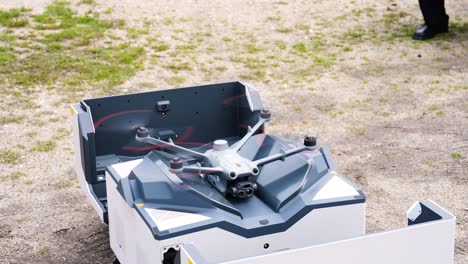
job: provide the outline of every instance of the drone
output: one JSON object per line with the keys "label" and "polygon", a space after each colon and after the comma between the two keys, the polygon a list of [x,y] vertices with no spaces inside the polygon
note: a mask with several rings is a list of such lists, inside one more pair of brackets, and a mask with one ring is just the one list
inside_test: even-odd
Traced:
{"label": "drone", "polygon": [[[287,150],[281,150],[279,154],[272,155],[256,160],[250,160],[240,155],[238,152],[251,137],[267,122],[271,120],[271,112],[268,110],[261,110],[258,122],[252,127],[248,126],[248,131],[240,140],[229,146],[227,140],[219,139],[214,141],[212,149],[208,150],[204,153],[200,153],[177,145],[169,138],[168,142],[150,136],[150,129],[143,127],[139,127],[136,132],[136,141],[147,143],[157,146],[161,150],[166,151],[175,155],[170,161],[170,171],[176,174],[181,173],[194,173],[201,176],[222,194],[244,199],[252,196],[258,188],[254,178],[259,175],[261,167],[272,162],[279,160],[283,161],[289,156],[306,151],[315,151],[316,137],[305,137],[303,146],[298,147]],[[181,158],[189,160],[191,165],[184,165],[184,161]]]}

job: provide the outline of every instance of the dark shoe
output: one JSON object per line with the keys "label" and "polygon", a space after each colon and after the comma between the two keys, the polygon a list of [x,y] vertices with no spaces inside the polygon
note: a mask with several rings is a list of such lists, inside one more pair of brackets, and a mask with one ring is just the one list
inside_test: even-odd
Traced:
{"label": "dark shoe", "polygon": [[413,35],[413,39],[420,40],[424,40],[432,38],[437,34],[439,33],[443,33],[448,32],[448,25],[443,25],[431,26],[425,25],[417,29]]}

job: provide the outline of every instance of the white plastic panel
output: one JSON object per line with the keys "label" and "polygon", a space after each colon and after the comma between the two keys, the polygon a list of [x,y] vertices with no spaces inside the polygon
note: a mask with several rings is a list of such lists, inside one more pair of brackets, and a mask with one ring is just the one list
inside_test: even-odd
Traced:
{"label": "white plastic panel", "polygon": [[313,200],[331,199],[351,196],[355,196],[359,195],[358,191],[351,185],[340,177],[336,176],[335,176],[329,180],[314,197]]}
{"label": "white plastic panel", "polygon": [[75,154],[74,161],[74,169],[78,179],[81,188],[86,195],[88,199],[102,221],[104,222],[104,213],[103,209],[91,192],[90,187],[86,180],[84,169],[81,162],[82,158],[81,156],[82,152],[81,153],[80,136],[79,127],[78,114],[85,112],[81,108],[79,104],[71,105],[70,111],[71,110],[72,121],[73,139],[74,150]]}
{"label": "white plastic panel", "polygon": [[[358,237],[350,239],[292,250],[274,253],[262,256],[220,263],[221,264],[261,264],[265,263],[272,264],[297,263],[352,264],[452,264],[454,256],[455,222],[455,217],[434,203],[429,201],[424,203],[443,217],[443,219],[415,225],[400,229]],[[208,264],[198,253],[195,245],[187,245],[181,251],[181,263],[202,264]]]}
{"label": "white plastic panel", "polygon": [[128,177],[132,170],[137,166],[144,160],[142,159],[136,159],[138,160],[134,160],[126,162],[114,164],[112,166],[114,169],[119,175],[122,178]]}
{"label": "white plastic panel", "polygon": [[156,209],[148,208],[143,209],[149,214],[157,226],[158,230],[162,231],[163,230],[167,230],[203,221],[210,219],[209,217],[203,215],[191,213],[171,211],[167,210]]}

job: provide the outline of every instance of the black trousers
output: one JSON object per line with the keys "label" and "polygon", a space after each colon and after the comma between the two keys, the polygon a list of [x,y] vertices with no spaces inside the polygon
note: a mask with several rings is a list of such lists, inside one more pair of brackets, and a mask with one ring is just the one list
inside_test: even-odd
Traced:
{"label": "black trousers", "polygon": [[425,21],[425,24],[429,26],[437,26],[448,25],[448,20],[449,18],[445,11],[444,0],[419,0],[420,7]]}

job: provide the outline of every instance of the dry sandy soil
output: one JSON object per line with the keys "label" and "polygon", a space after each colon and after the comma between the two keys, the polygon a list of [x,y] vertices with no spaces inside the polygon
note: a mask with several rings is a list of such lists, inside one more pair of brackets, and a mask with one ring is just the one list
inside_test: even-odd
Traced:
{"label": "dry sandy soil", "polygon": [[[87,80],[69,85],[76,89],[65,89],[59,76],[50,83],[16,84],[7,76],[0,83],[4,89],[0,101],[0,149],[3,153],[0,163],[0,263],[109,263],[112,258],[106,225],[101,223],[79,188],[72,169],[73,149],[71,142],[68,104],[84,97],[141,91],[232,80],[245,80],[258,89],[266,105],[274,113],[274,121],[268,125],[268,132],[298,139],[305,134],[317,135],[321,144],[331,147],[340,172],[358,184],[367,195],[368,232],[394,228],[405,225],[407,208],[416,200],[431,199],[457,215],[456,264],[468,263],[468,35],[467,28],[468,0],[447,1],[447,10],[451,17],[451,32],[428,42],[412,41],[409,35],[421,22],[417,1],[327,0],[246,1],[242,0],[169,0],[153,1],[108,0],[87,3],[72,0],[71,7],[80,14],[89,13],[105,19],[127,21],[120,29],[112,29],[86,45],[96,46],[125,41],[143,48],[140,67],[121,82],[113,83],[111,89],[103,89],[97,84]],[[28,7],[32,15],[42,13],[52,1],[0,0],[0,9]],[[7,28],[0,26],[0,31],[29,37],[25,28]],[[24,107],[22,93],[26,93],[34,107]],[[25,55],[18,52],[18,59]]]}

